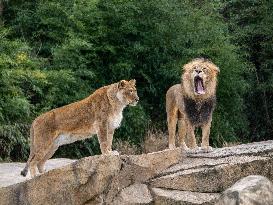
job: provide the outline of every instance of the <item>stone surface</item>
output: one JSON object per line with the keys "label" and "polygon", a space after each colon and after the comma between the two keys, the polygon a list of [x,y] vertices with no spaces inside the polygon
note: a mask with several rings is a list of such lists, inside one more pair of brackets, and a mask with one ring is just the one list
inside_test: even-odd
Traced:
{"label": "stone surface", "polygon": [[204,192],[222,192],[240,179],[249,175],[259,174],[267,177],[271,180],[273,180],[273,162],[272,158],[273,148],[273,141],[266,141],[268,142],[263,142],[240,145],[232,147],[217,149],[210,153],[206,153],[188,154],[188,156],[184,161],[165,170],[157,177],[149,181],[150,185],[154,187],[179,190],[183,191]]}
{"label": "stone surface", "polygon": [[154,188],[152,189],[154,196],[154,201],[155,205],[179,205],[177,204],[186,205],[201,205],[199,204],[206,205],[213,205],[218,198],[219,198],[220,194],[214,193],[202,193],[186,191],[171,190],[167,190],[158,188]]}
{"label": "stone surface", "polygon": [[272,182],[268,179],[262,176],[256,175],[252,175],[242,179],[237,182],[223,193],[216,205],[238,205],[236,204],[245,205],[272,205],[273,203],[273,186]]}
{"label": "stone surface", "polygon": [[[273,141],[262,142],[247,144],[218,149],[214,149],[212,153],[205,153],[187,154],[187,158],[181,149],[168,150],[140,155],[118,156],[97,156],[85,158],[71,163],[63,167],[51,170],[42,175],[20,183],[20,172],[25,164],[0,164],[0,204],[6,205],[17,204],[23,205],[42,204],[94,205],[101,204],[192,204],[213,204],[223,191],[230,187],[237,181],[249,175],[262,175],[273,181]],[[54,167],[65,164],[64,161],[50,161],[45,165],[50,169]],[[11,178],[16,175],[15,179]],[[67,163],[72,162],[68,160]]]}
{"label": "stone surface", "polygon": [[120,171],[121,163],[119,156],[110,155],[112,156],[99,156],[84,158],[61,168],[52,170],[44,174],[27,181],[0,189],[0,194],[1,204],[10,205],[18,204],[23,205],[33,204],[37,205],[48,204],[83,204],[87,202],[91,199],[102,193],[109,184],[112,177]]}
{"label": "stone surface", "polygon": [[153,201],[153,199],[149,189],[148,190],[148,186],[144,184],[134,184],[122,190],[117,198],[110,204],[117,205],[138,204],[147,204]]}
{"label": "stone surface", "polygon": [[[181,149],[175,149],[173,150],[166,150],[153,153],[134,156],[123,156],[115,155],[87,157],[60,168],[51,170],[41,175],[29,180],[16,184],[19,180],[14,180],[10,178],[9,184],[14,183],[14,185],[8,186],[6,181],[0,189],[0,202],[6,205],[20,204],[33,204],[37,205],[42,204],[52,204],[56,205],[61,204],[102,204],[100,203],[112,204],[114,199],[126,199],[125,195],[130,193],[130,187],[136,189],[134,185],[147,180],[155,176],[172,165],[177,164],[183,157],[183,153]],[[146,185],[142,185],[137,188],[148,196],[149,191],[145,190]],[[14,174],[20,176],[20,172],[25,164],[21,164]],[[5,166],[7,171],[12,169],[12,163],[9,170],[7,164],[2,164],[3,168]],[[49,168],[52,160],[45,164]],[[7,176],[4,170],[1,177],[0,178]],[[141,198],[139,200],[148,201]]]}
{"label": "stone surface", "polygon": [[[30,175],[29,173],[27,177],[23,177],[20,173],[25,166],[27,164],[23,163],[18,163],[15,162],[11,163],[0,163],[0,188],[3,187],[4,187],[21,182],[25,181],[30,179]],[[48,171],[54,169],[70,164],[76,160],[67,159],[63,159],[59,158],[60,159],[52,159],[48,160],[45,167],[46,171]]]}
{"label": "stone surface", "polygon": [[174,165],[182,161],[184,154],[181,149],[177,148],[177,149],[170,150],[168,149],[163,151],[146,154],[138,155],[121,156],[121,160],[123,161],[121,170],[120,170],[119,174],[115,176],[112,180],[110,187],[109,185],[109,190],[106,196],[105,202],[110,204],[119,192],[126,187],[130,186],[133,182],[138,183],[146,182],[148,180],[158,175],[164,170],[168,168],[172,165]]}
{"label": "stone surface", "polygon": [[225,157],[232,156],[249,155],[253,156],[254,155],[261,155],[269,153],[273,153],[273,140],[268,140],[270,141],[265,141],[257,142],[253,143],[243,144],[237,146],[214,149],[214,151],[209,153],[202,153],[190,154],[189,156],[193,157],[214,158]]}

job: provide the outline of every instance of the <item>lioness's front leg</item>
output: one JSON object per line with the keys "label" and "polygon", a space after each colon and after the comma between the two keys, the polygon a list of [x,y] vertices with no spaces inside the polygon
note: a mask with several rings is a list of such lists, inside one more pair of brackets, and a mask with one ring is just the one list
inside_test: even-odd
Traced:
{"label": "lioness's front leg", "polygon": [[210,152],[212,151],[212,147],[209,146],[209,139],[211,124],[211,119],[208,123],[203,126],[202,127],[202,141],[201,146],[202,150],[206,152]]}
{"label": "lioness's front leg", "polygon": [[104,121],[101,125],[99,129],[98,138],[100,146],[101,152],[103,155],[106,154],[110,154],[112,150],[112,142],[114,131],[114,130],[110,128],[109,123],[106,121]]}

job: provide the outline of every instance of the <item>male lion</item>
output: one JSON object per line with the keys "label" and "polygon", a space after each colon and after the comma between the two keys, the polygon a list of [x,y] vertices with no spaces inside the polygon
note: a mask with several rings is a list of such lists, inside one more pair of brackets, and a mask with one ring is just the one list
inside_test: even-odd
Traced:
{"label": "male lion", "polygon": [[41,174],[44,172],[44,165],[47,160],[52,157],[59,146],[66,144],[72,143],[76,141],[88,138],[92,135],[97,134],[102,154],[112,154],[112,148],[111,150],[113,136],[115,129],[119,127],[122,120],[122,113],[124,108],[128,105],[135,106],[139,99],[135,85],[135,80],[125,81],[127,80],[121,80],[120,82],[105,86],[97,90],[90,96],[80,101],[58,108],[54,109],[39,116],[33,121],[30,132],[31,142],[30,151],[30,155],[25,167],[21,173],[21,175],[26,176],[29,168],[30,167],[31,178],[36,175],[36,166]]}
{"label": "male lion", "polygon": [[176,84],[169,89],[166,94],[166,105],[169,139],[169,148],[171,149],[175,148],[175,140],[176,126],[178,121],[179,145],[188,151],[188,148],[185,142],[185,136],[188,135],[190,149],[192,147],[194,152],[198,150],[196,142],[194,131],[196,127],[202,127],[202,140],[201,147],[203,151],[208,152],[212,151],[212,147],[209,146],[209,137],[212,118],[212,114],[214,110],[216,102],[216,96],[217,76],[219,72],[219,68],[209,60],[202,58],[197,58],[183,66],[183,73],[181,77],[181,84]]}

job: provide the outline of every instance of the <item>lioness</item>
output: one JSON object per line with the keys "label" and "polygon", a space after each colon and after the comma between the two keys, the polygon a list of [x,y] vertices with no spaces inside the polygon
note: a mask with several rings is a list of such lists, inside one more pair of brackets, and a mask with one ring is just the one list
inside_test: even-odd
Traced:
{"label": "lioness", "polygon": [[122,79],[120,82],[105,86],[97,90],[90,96],[80,101],[58,108],[54,109],[39,116],[33,121],[30,132],[31,142],[30,151],[30,155],[25,167],[21,173],[21,175],[26,176],[30,166],[30,173],[32,177],[36,175],[36,166],[41,174],[44,172],[44,165],[47,160],[52,157],[59,146],[66,144],[72,143],[76,141],[88,138],[92,135],[97,134],[102,154],[112,154],[112,148],[111,150],[113,136],[115,129],[119,127],[122,120],[122,113],[124,108],[128,105],[135,106],[139,99],[135,85],[136,81],[134,80],[127,81]]}
{"label": "lioness", "polygon": [[202,140],[201,147],[203,151],[207,152],[212,151],[212,147],[209,146],[209,139],[212,116],[216,102],[216,96],[217,76],[219,72],[219,68],[209,60],[202,58],[198,58],[191,61],[183,66],[183,73],[181,77],[181,84],[176,84],[169,89],[166,94],[166,105],[169,139],[169,148],[171,149],[175,148],[175,140],[176,126],[178,121],[179,145],[188,151],[188,148],[185,142],[185,136],[188,135],[190,149],[193,148],[195,152],[199,149],[197,146],[194,131],[196,127],[202,127]]}

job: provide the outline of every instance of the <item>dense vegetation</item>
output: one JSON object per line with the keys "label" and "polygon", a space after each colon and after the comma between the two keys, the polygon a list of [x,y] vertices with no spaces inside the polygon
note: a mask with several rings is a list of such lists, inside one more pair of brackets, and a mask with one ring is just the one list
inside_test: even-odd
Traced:
{"label": "dense vegetation", "polygon": [[[269,0],[231,0],[225,1],[183,0],[151,0],[147,1],[131,0],[11,0],[0,0],[0,152],[0,159],[11,160],[25,160],[28,155],[28,131],[32,120],[38,115],[46,111],[86,97],[96,89],[104,85],[113,83],[121,79],[136,79],[140,102],[137,107],[126,108],[121,128],[116,132],[115,137],[139,145],[143,142],[143,138],[148,129],[155,126],[157,129],[166,130],[165,101],[166,90],[175,83],[179,83],[182,65],[193,58],[201,56],[209,58],[220,67],[219,85],[217,94],[218,102],[213,122],[211,139],[214,146],[220,146],[225,142],[243,142],[268,139],[273,135],[272,117],[273,113],[273,70],[273,2]],[[62,147],[58,152],[57,156],[80,157],[99,152],[97,140],[93,139]]]}

